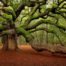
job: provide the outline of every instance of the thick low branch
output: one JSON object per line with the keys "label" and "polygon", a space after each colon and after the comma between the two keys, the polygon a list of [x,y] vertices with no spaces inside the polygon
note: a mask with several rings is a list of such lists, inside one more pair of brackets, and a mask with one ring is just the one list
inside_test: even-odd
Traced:
{"label": "thick low branch", "polygon": [[55,45],[50,45],[52,44],[44,45],[39,45],[31,44],[31,47],[37,51],[48,51],[52,53],[53,55],[53,53],[57,53],[66,54],[66,47],[65,46],[57,45],[59,44]]}
{"label": "thick low branch", "polygon": [[33,38],[31,34],[23,28],[21,27],[17,27],[19,28],[16,28],[17,35],[20,36],[21,35],[25,37],[23,38],[25,38],[27,42],[31,41]]}
{"label": "thick low branch", "polygon": [[43,30],[47,32],[48,33],[53,33],[59,40],[62,46],[64,45],[59,35],[59,33],[58,35],[56,31],[52,29],[42,28],[35,28],[37,29],[29,30],[30,34],[31,33],[41,30]]}
{"label": "thick low branch", "polygon": [[40,20],[36,22],[36,23],[32,25],[28,25],[28,29],[27,27],[26,30],[34,29],[35,28],[41,24],[44,24],[42,23],[46,24],[50,24],[55,26],[59,28],[60,29],[66,30],[66,27],[65,26],[61,26],[58,24],[56,24],[49,20],[49,21],[44,19],[40,19]]}
{"label": "thick low branch", "polygon": [[16,33],[15,29],[7,29],[9,30],[4,30],[1,32],[0,33],[0,37],[4,36],[2,35],[7,35],[12,34],[10,35],[15,34],[16,34]]}

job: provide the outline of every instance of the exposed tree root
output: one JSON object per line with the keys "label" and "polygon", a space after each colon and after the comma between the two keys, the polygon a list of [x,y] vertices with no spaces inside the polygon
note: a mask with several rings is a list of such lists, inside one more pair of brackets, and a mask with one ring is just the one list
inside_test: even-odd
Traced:
{"label": "exposed tree root", "polygon": [[48,51],[52,53],[57,53],[66,54],[66,47],[65,46],[53,45],[33,45],[32,43],[31,47],[37,51],[40,51],[38,52],[43,51]]}

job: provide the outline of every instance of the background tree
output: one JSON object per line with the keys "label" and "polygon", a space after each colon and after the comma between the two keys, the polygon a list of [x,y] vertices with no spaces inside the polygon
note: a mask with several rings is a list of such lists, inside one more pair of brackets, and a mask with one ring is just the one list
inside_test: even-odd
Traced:
{"label": "background tree", "polygon": [[[63,31],[63,34],[64,32],[66,37],[66,32],[65,34],[66,29],[66,25],[63,25],[58,22],[58,17],[57,17],[58,15],[62,16],[66,21],[66,1],[64,0],[37,0],[39,1],[35,0],[0,0],[0,5],[1,3],[0,10],[0,23],[1,21],[0,28],[0,36],[2,37],[3,49],[6,50],[10,50],[8,49],[12,50],[16,50],[18,49],[17,42],[17,37],[22,36],[20,35],[24,36],[25,40],[31,44],[32,41],[34,37],[33,37],[31,33],[35,32],[36,31],[43,30],[47,32],[47,33],[51,33],[55,35],[56,35],[56,36],[59,40],[60,41],[62,46],[63,46],[63,43],[60,37],[59,36],[58,31],[57,33],[55,29],[50,29],[42,27],[38,28],[39,25],[43,24],[47,24],[52,25],[56,27],[60,30]],[[16,26],[16,22],[17,20],[20,16],[20,14],[22,18],[21,19],[21,24],[20,26]],[[51,17],[56,19],[57,20],[53,22],[52,20],[46,18]],[[32,22],[33,20],[33,24],[31,24]],[[23,15],[24,10],[25,12]],[[21,14],[22,12],[22,16]]]}

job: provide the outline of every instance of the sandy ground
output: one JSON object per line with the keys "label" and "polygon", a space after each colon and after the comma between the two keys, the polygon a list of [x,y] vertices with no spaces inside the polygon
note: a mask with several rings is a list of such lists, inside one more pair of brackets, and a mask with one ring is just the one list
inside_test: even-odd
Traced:
{"label": "sandy ground", "polygon": [[[57,54],[53,55],[50,53],[46,51],[40,52],[36,52],[33,48],[32,50],[31,46],[25,45],[27,46],[18,46],[23,50],[19,51],[0,51],[0,66],[66,66],[66,55]],[[0,46],[0,48],[1,48],[1,47]]]}

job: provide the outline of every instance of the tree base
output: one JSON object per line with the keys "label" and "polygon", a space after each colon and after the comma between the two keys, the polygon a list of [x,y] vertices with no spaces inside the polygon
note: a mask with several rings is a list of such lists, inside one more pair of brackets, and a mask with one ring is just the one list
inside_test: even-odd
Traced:
{"label": "tree base", "polygon": [[2,39],[3,46],[2,50],[6,50],[4,51],[11,50],[17,50],[18,49],[17,42],[16,35],[10,35],[6,36],[3,36]]}

